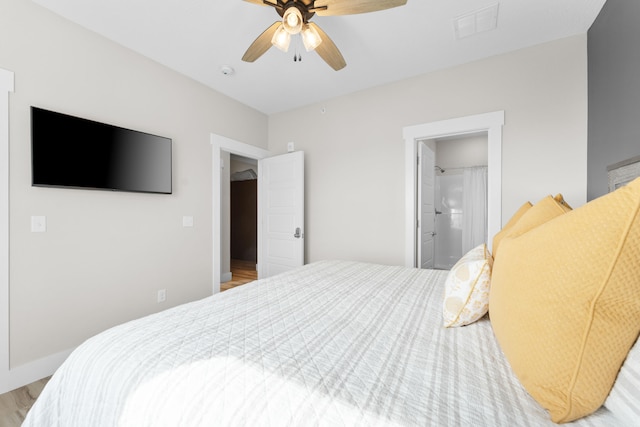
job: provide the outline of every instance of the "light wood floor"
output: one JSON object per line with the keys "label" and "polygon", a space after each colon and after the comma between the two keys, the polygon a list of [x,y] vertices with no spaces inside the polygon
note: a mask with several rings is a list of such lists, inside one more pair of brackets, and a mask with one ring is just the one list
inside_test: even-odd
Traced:
{"label": "light wood floor", "polygon": [[50,378],[50,377],[43,379],[9,392],[0,395],[0,427],[20,427],[28,411],[35,401]]}
{"label": "light wood floor", "polygon": [[253,261],[233,260],[232,258],[230,267],[232,275],[232,280],[221,284],[221,291],[223,291],[248,283],[257,279],[256,263]]}
{"label": "light wood floor", "polygon": [[[28,411],[35,401],[50,378],[48,377],[4,394],[0,394],[0,427],[19,427],[22,423]],[[256,263],[252,261],[231,260],[232,281],[221,284],[221,292],[248,283],[257,279]]]}

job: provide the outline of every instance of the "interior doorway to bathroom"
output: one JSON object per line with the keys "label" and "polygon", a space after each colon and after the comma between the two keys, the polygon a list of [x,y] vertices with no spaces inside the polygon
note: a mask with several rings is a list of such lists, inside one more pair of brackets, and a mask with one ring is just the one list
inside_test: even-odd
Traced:
{"label": "interior doorway to bathroom", "polygon": [[[500,230],[502,221],[501,215],[502,173],[502,130],[505,120],[504,110],[474,115],[403,127],[403,135],[405,151],[405,266],[416,267],[420,265],[420,260],[417,256],[418,237],[416,231],[419,222],[417,211],[418,197],[417,180],[418,164],[416,160],[419,145],[421,141],[446,137],[481,133],[486,132],[487,136],[487,176],[487,232],[488,236],[493,236]],[[492,248],[490,237],[487,242],[490,251]]]}
{"label": "interior doorway to bathroom", "polygon": [[[488,170],[488,144],[487,131],[437,138],[430,141],[435,153],[433,202],[435,210],[434,221],[434,245],[433,268],[440,269],[449,269],[467,252],[477,245],[487,242],[487,216],[488,188],[487,184]],[[432,191],[418,186],[424,197]]]}

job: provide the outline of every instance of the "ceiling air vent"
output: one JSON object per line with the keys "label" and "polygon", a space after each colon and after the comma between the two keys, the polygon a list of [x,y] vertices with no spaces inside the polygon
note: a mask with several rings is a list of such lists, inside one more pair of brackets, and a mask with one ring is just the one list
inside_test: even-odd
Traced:
{"label": "ceiling air vent", "polygon": [[475,35],[482,32],[485,32],[496,29],[497,25],[497,21],[499,4],[497,3],[493,5],[458,17],[454,19],[454,28],[456,41],[458,40]]}

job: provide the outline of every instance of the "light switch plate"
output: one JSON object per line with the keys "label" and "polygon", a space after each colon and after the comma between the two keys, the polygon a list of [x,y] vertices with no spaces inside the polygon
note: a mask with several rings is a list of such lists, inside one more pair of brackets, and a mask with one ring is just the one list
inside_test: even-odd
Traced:
{"label": "light switch plate", "polygon": [[183,216],[183,221],[182,219],[183,227],[193,227],[194,223],[194,221],[193,216]]}
{"label": "light switch plate", "polygon": [[46,216],[31,216],[31,232],[46,232]]}

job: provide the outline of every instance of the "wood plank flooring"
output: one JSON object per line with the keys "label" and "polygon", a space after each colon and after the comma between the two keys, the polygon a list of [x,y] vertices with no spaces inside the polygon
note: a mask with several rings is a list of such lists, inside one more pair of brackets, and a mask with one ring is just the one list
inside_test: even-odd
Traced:
{"label": "wood plank flooring", "polygon": [[[35,401],[50,378],[50,377],[43,379],[19,388],[10,392],[0,395],[0,427],[19,427],[22,423],[28,411]],[[232,281],[221,284],[221,292],[248,283],[257,279],[256,263],[252,261],[231,260]]]}
{"label": "wood plank flooring", "polygon": [[17,389],[0,395],[0,427],[20,427],[28,411],[35,401],[50,378],[50,377],[40,380]]}
{"label": "wood plank flooring", "polygon": [[232,275],[232,280],[221,284],[221,291],[223,291],[248,283],[257,279],[256,263],[253,261],[233,260],[232,258],[230,267]]}

